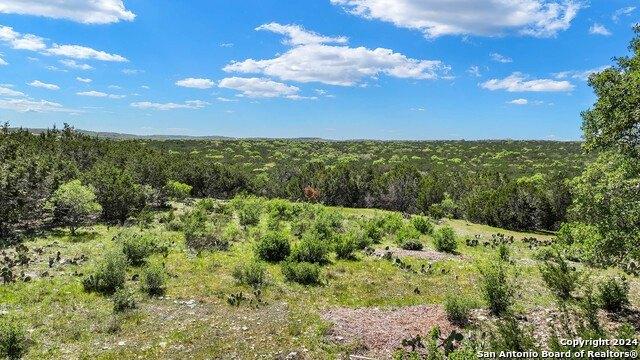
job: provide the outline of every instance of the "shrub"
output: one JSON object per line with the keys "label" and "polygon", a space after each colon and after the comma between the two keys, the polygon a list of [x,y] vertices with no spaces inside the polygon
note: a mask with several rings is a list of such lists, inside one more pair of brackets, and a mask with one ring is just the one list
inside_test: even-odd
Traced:
{"label": "shrub", "polygon": [[183,216],[182,221],[182,226],[185,237],[185,242],[190,248],[198,250],[227,250],[231,243],[221,234],[217,226],[210,222],[204,210],[196,208]]}
{"label": "shrub", "polygon": [[274,199],[269,201],[267,205],[269,210],[269,216],[280,221],[288,221],[293,218],[294,210],[292,205],[289,201],[280,199]]}
{"label": "shrub", "polygon": [[409,239],[407,240],[406,240],[400,244],[401,248],[405,250],[420,251],[422,250],[424,246],[423,245],[421,241],[417,239]]}
{"label": "shrub", "polygon": [[258,258],[270,262],[279,262],[287,258],[291,252],[291,245],[288,237],[284,232],[278,231],[269,231],[261,237],[257,243],[256,242],[255,252]]}
{"label": "shrub", "polygon": [[20,359],[26,353],[27,345],[26,333],[21,325],[14,319],[2,319],[0,322],[0,356],[7,359]]}
{"label": "shrub", "polygon": [[432,234],[434,230],[432,223],[425,217],[421,216],[416,216],[411,219],[411,220],[412,225],[422,234]]}
{"label": "shrub", "polygon": [[163,264],[157,263],[151,263],[144,268],[142,276],[141,289],[150,296],[160,296],[164,295],[166,289],[165,285],[167,276]]}
{"label": "shrub", "polygon": [[510,258],[510,250],[508,246],[506,244],[502,243],[498,246],[498,248],[497,250],[499,259],[503,261],[508,261]]}
{"label": "shrub", "polygon": [[192,190],[192,186],[176,181],[169,180],[165,186],[165,190],[169,198],[176,201],[181,201],[185,199],[190,196]]}
{"label": "shrub", "polygon": [[135,299],[132,292],[126,287],[122,287],[115,292],[112,299],[113,303],[113,308],[114,312],[122,312],[131,309],[135,309],[137,306]]}
{"label": "shrub", "polygon": [[362,227],[364,231],[366,237],[370,239],[374,243],[376,244],[381,242],[383,237],[384,233],[381,222],[375,219],[371,219],[363,222]]}
{"label": "shrub", "polygon": [[355,253],[357,246],[356,241],[353,237],[348,234],[344,234],[339,238],[334,247],[336,254],[338,259],[343,259],[352,260],[356,258]]}
{"label": "shrub", "polygon": [[549,254],[549,258],[539,267],[543,280],[554,295],[561,300],[567,300],[571,298],[571,293],[576,289],[580,274],[574,267],[571,267],[557,249]]}
{"label": "shrub", "polygon": [[231,205],[236,211],[238,216],[239,222],[243,227],[254,226],[258,224],[260,220],[260,216],[262,212],[262,203],[260,199],[255,197],[248,197],[238,196],[231,200]]}
{"label": "shrub", "polygon": [[122,245],[122,250],[129,264],[133,266],[140,266],[145,264],[147,257],[156,252],[156,246],[150,235],[146,234],[143,235],[133,231],[126,230],[116,236],[116,240],[120,241]]}
{"label": "shrub", "polygon": [[403,227],[403,217],[398,213],[392,213],[383,217],[380,221],[382,227],[386,233],[391,234],[395,233]]}
{"label": "shrub", "polygon": [[465,323],[468,319],[471,307],[469,301],[460,297],[461,296],[455,295],[450,294],[445,297],[444,305],[445,311],[449,320],[454,323],[461,324]]}
{"label": "shrub", "polygon": [[443,252],[454,253],[457,248],[457,244],[456,235],[453,229],[449,226],[445,226],[435,231],[434,236],[434,244],[437,250]]}
{"label": "shrub", "polygon": [[314,285],[320,283],[320,275],[321,269],[319,265],[311,263],[303,262],[286,262],[282,264],[282,272],[286,280],[291,282],[295,282],[304,285]]}
{"label": "shrub", "polygon": [[336,232],[342,228],[343,217],[337,212],[326,210],[321,210],[317,215],[315,221],[314,220],[311,227],[311,231],[315,233],[318,238],[325,241],[330,241],[334,236]]}
{"label": "shrub", "polygon": [[326,264],[328,261],[327,257],[330,249],[326,242],[321,239],[318,235],[312,232],[306,232],[301,240],[293,250],[291,256],[294,261],[301,262],[306,262],[320,264]]}
{"label": "shrub", "polygon": [[615,313],[620,311],[629,305],[629,285],[625,277],[618,279],[611,277],[598,285],[598,299],[601,307],[607,311]]}
{"label": "shrub", "polygon": [[226,226],[223,228],[222,233],[222,238],[225,242],[230,243],[236,242],[241,240],[243,236],[243,234],[242,230],[238,227],[236,223],[232,222],[228,222]]}
{"label": "shrub", "polygon": [[509,276],[506,264],[501,261],[494,260],[486,264],[480,268],[481,280],[481,287],[483,295],[489,306],[491,312],[495,315],[500,316],[506,313],[510,308],[513,303],[513,299],[515,291],[514,286]]}
{"label": "shrub", "polygon": [[266,266],[262,263],[258,261],[252,261],[247,263],[236,266],[233,271],[233,276],[239,283],[251,286],[255,289],[258,289],[262,287],[266,284]]}
{"label": "shrub", "polygon": [[413,240],[418,240],[421,236],[420,232],[412,225],[410,224],[406,224],[400,228],[396,233],[396,240],[398,244],[402,244],[406,241]]}
{"label": "shrub", "polygon": [[114,293],[117,289],[122,287],[125,283],[127,261],[123,254],[119,251],[113,251],[106,254],[103,260],[98,264],[93,273],[83,279],[83,286],[86,292],[96,292],[109,295]]}
{"label": "shrub", "polygon": [[523,329],[519,324],[517,320],[514,316],[510,315],[503,319],[498,320],[496,331],[491,333],[490,338],[490,342],[491,350],[496,352],[507,351],[513,351],[522,352],[536,349],[535,341],[530,331]]}

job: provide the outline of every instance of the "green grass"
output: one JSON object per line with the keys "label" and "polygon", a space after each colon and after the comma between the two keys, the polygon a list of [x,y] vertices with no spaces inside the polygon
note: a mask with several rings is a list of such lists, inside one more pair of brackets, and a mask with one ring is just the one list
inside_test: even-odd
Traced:
{"label": "green grass", "polygon": [[[161,236],[174,244],[166,258],[155,254],[153,260],[164,261],[168,275],[167,290],[165,298],[149,298],[139,292],[139,283],[131,280],[141,269],[129,268],[127,285],[138,292],[139,308],[117,315],[113,315],[111,299],[83,291],[80,274],[86,274],[105,252],[117,246],[112,240],[119,228],[100,226],[84,229],[79,237],[71,237],[64,231],[25,242],[30,249],[43,248],[44,253],[38,262],[30,266],[29,271],[39,273],[49,271],[54,277],[39,278],[31,282],[0,285],[0,309],[25,320],[31,343],[26,359],[59,358],[103,359],[142,358],[272,358],[301,350],[310,358],[338,358],[349,348],[324,340],[329,325],[321,320],[320,313],[329,307],[397,307],[422,304],[441,304],[448,293],[456,293],[471,299],[476,306],[484,306],[477,283],[478,276],[477,263],[493,255],[495,249],[464,245],[464,236],[480,234],[486,238],[499,231],[519,238],[533,236],[546,240],[550,235],[517,233],[456,220],[446,220],[460,237],[458,251],[462,257],[434,262],[408,258],[402,259],[418,271],[422,264],[432,266],[433,274],[412,273],[402,270],[388,261],[358,253],[358,261],[336,260],[333,254],[330,264],[323,268],[324,286],[310,287],[285,282],[279,265],[267,264],[268,283],[261,296],[264,303],[256,307],[245,304],[233,308],[226,301],[230,294],[242,292],[249,298],[253,297],[251,288],[237,284],[232,275],[234,267],[253,258],[253,244],[247,241],[234,244],[229,251],[202,252],[198,255],[186,248],[182,233],[161,230]],[[540,278],[536,262],[531,259],[533,251],[517,240],[512,247],[513,256],[520,269],[517,302],[522,309],[554,305],[554,300]],[[64,260],[84,255],[90,260],[79,265],[65,265],[59,269],[49,269],[47,259],[59,250]],[[358,209],[338,209],[345,215],[368,217],[384,213],[380,210]],[[632,305],[639,306],[640,281],[635,277],[630,281]],[[421,236],[427,250],[433,250],[433,240],[428,236]],[[391,237],[377,247],[394,246]],[[197,305],[192,309],[183,302],[195,299]],[[598,277],[615,270],[595,271]]]}

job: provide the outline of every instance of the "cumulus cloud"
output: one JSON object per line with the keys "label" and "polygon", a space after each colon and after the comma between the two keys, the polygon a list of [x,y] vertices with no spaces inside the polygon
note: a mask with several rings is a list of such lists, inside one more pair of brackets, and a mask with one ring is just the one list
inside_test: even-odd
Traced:
{"label": "cumulus cloud", "polygon": [[91,83],[92,81],[92,79],[79,77],[76,77],[76,80],[80,82],[87,83]]}
{"label": "cumulus cloud", "polygon": [[520,99],[515,99],[511,101],[507,102],[510,104],[517,105],[526,105],[530,102],[528,100],[523,98],[518,98]]}
{"label": "cumulus cloud", "polygon": [[46,44],[43,38],[32,34],[22,34],[13,30],[13,28],[0,25],[0,42],[6,43],[14,49],[26,50],[39,52],[45,55],[57,56],[72,59],[90,59],[111,62],[128,62],[126,58],[117,54],[112,54],[87,47],[79,45],[64,45],[54,44],[50,47]]}
{"label": "cumulus cloud", "polygon": [[613,34],[608,30],[604,25],[596,23],[595,23],[590,27],[589,32],[590,34],[595,35],[609,36]]}
{"label": "cumulus cloud", "polygon": [[480,85],[483,88],[494,91],[497,90],[505,90],[509,92],[565,92],[574,90],[574,85],[567,81],[558,81],[550,79],[540,79],[528,80],[527,77],[520,73],[517,72],[503,79],[492,79],[485,82]]}
{"label": "cumulus cloud", "polygon": [[67,0],[63,1],[41,0],[4,0],[0,2],[0,13],[41,16],[58,19],[66,19],[87,24],[105,24],[118,22],[121,20],[130,21],[134,20],[135,16],[132,12],[127,10],[122,0]]}
{"label": "cumulus cloud", "polygon": [[154,110],[165,111],[177,109],[201,109],[211,104],[205,101],[197,100],[192,100],[190,101],[186,101],[183,103],[166,103],[144,102],[139,102],[131,103],[130,105],[135,108],[146,110]]}
{"label": "cumulus cloud", "polygon": [[259,60],[249,59],[238,62],[232,62],[222,69],[227,72],[248,73],[261,74],[287,81],[308,82],[318,82],[332,85],[353,86],[368,78],[376,78],[381,75],[385,75],[400,78],[423,79],[433,79],[438,78],[440,72],[445,72],[449,69],[439,61],[413,59],[389,49],[379,48],[373,50],[362,47],[353,48],[347,46],[329,45],[324,42],[338,42],[340,38],[328,38],[297,27],[295,33],[290,27],[273,23],[257,28],[264,30],[280,29],[278,25],[288,30],[277,31],[286,35],[286,43],[296,45],[285,53],[272,59]]}
{"label": "cumulus cloud", "polygon": [[283,25],[273,22],[274,23],[265,24],[258,27],[254,30],[261,31],[268,31],[286,36],[286,38],[283,42],[289,45],[320,44],[334,43],[343,44],[347,43],[348,39],[344,36],[336,37],[328,37],[306,30],[300,26],[296,25]]}
{"label": "cumulus cloud", "polygon": [[565,79],[569,78],[582,80],[584,81],[588,80],[588,79],[591,74],[600,72],[610,67],[605,65],[600,67],[586,70],[572,70],[559,72],[553,74],[556,79]]}
{"label": "cumulus cloud", "polygon": [[55,112],[78,113],[78,110],[68,109],[61,104],[44,100],[18,99],[0,99],[0,109],[12,110],[19,112],[36,112],[40,113]]}
{"label": "cumulus cloud", "polygon": [[297,87],[274,81],[269,79],[255,78],[229,77],[221,80],[217,85],[221,88],[225,88],[240,91],[243,96],[254,98],[264,98],[285,97],[297,95],[300,89]]}
{"label": "cumulus cloud", "polygon": [[211,79],[199,78],[187,78],[178,81],[174,84],[181,87],[201,89],[209,89],[216,85]]}
{"label": "cumulus cloud", "polygon": [[93,97],[104,98],[117,99],[121,99],[126,97],[126,95],[107,94],[107,93],[96,91],[87,91],[83,92],[79,92],[75,94],[79,96]]}
{"label": "cumulus cloud", "polygon": [[494,53],[490,54],[492,60],[501,63],[510,63],[514,61],[509,57],[502,55],[498,53]]}
{"label": "cumulus cloud", "polygon": [[578,2],[570,0],[564,1],[532,0],[458,0],[453,3],[449,0],[331,0],[332,4],[342,6],[346,11],[361,17],[389,22],[399,27],[420,30],[428,39],[446,35],[469,35],[494,36],[512,32],[537,37],[550,37],[569,28],[581,6]]}
{"label": "cumulus cloud", "polygon": [[21,92],[11,89],[10,86],[5,85],[1,85],[0,88],[0,96],[13,97],[21,97],[25,96],[25,94]]}
{"label": "cumulus cloud", "polygon": [[49,90],[59,90],[60,88],[58,85],[45,83],[41,81],[37,80],[35,80],[30,83],[28,83],[28,85],[33,87],[46,89]]}

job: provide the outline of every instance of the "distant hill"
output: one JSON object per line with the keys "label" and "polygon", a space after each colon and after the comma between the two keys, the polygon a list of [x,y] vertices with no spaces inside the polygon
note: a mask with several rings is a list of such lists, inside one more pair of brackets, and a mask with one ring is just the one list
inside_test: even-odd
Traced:
{"label": "distant hill", "polygon": [[[121,140],[133,140],[137,139],[148,140],[230,140],[235,138],[220,136],[199,136],[177,135],[139,135],[123,133],[109,132],[100,132],[78,129],[73,129],[76,131],[83,134],[94,137]],[[10,128],[10,131],[15,131],[20,129],[27,130],[35,135],[51,129],[37,128]]]}

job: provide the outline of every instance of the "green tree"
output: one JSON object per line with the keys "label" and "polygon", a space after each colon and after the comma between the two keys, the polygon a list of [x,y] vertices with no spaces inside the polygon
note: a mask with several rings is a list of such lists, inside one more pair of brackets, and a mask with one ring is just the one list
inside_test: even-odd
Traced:
{"label": "green tree", "polygon": [[96,196],[93,190],[89,187],[83,185],[80,180],[73,180],[60,186],[54,193],[51,199],[51,203],[54,209],[54,218],[56,222],[62,225],[69,226],[71,234],[75,235],[76,229],[81,226],[88,224],[99,216],[102,210],[101,205],[96,202]]}
{"label": "green tree", "polygon": [[141,186],[135,182],[131,174],[126,170],[119,169],[113,163],[102,163],[96,165],[92,170],[90,176],[91,182],[95,189],[98,201],[103,209],[103,218],[108,221],[117,221],[124,224],[127,218],[144,206],[144,196]]}
{"label": "green tree", "polygon": [[177,181],[169,180],[165,186],[165,189],[169,198],[173,200],[180,201],[185,199],[190,196],[193,187],[187,184],[182,183]]}
{"label": "green tree", "polygon": [[592,108],[582,113],[585,142],[584,146],[587,151],[599,149],[609,149],[614,148],[635,157],[639,156],[640,144],[640,24],[634,27],[635,36],[630,43],[629,49],[632,53],[632,56],[616,58],[617,66],[592,75],[589,79],[589,84],[593,89],[598,99]]}

